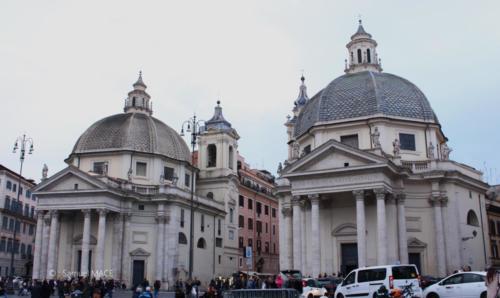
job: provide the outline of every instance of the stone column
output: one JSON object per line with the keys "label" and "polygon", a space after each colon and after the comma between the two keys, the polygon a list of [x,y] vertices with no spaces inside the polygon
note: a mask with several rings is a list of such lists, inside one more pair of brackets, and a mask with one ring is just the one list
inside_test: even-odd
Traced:
{"label": "stone column", "polygon": [[42,236],[43,222],[43,215],[44,217],[43,211],[38,210],[36,213],[37,215],[37,222],[35,239],[33,264],[32,277],[35,281],[35,279],[40,279],[40,273],[42,249],[42,240],[43,234]]}
{"label": "stone column", "polygon": [[294,196],[292,200],[293,212],[293,269],[300,270],[302,269],[302,261],[301,240],[301,224],[302,224],[300,216],[301,216],[300,196]]}
{"label": "stone column", "polygon": [[399,248],[398,239],[398,216],[395,196],[392,194],[388,194],[386,197],[386,233],[387,241],[386,245],[387,253],[387,264],[394,264],[401,259],[399,257],[398,246]]}
{"label": "stone column", "polygon": [[122,253],[122,282],[126,283],[127,286],[133,286],[129,284],[130,282],[131,265],[130,262],[130,241],[131,233],[130,229],[131,213],[126,213],[128,214],[123,214],[124,222],[123,240]]}
{"label": "stone column", "polygon": [[321,271],[321,256],[320,245],[321,247],[320,240],[320,229],[319,206],[319,195],[315,194],[316,195],[308,195],[311,202],[311,242],[312,252],[311,250],[312,256],[312,274],[313,278],[317,278]]}
{"label": "stone column", "polygon": [[386,193],[385,189],[375,189],[374,192],[376,196],[377,206],[377,265],[387,265],[387,245],[386,222],[386,218],[385,201]]}
{"label": "stone column", "polygon": [[353,194],[356,200],[356,214],[357,236],[358,262],[358,267],[366,267],[366,222],[365,213],[364,190],[354,190]]}
{"label": "stone column", "polygon": [[121,262],[122,258],[123,236],[123,214],[116,214],[114,218],[113,225],[113,247],[112,262],[113,277],[116,281],[121,278]]}
{"label": "stone column", "polygon": [[442,216],[441,207],[441,201],[439,195],[435,196],[433,195],[431,199],[431,204],[433,205],[434,213],[434,217],[436,241],[436,258],[438,274],[439,277],[443,277],[446,276],[446,258],[444,237]]}
{"label": "stone column", "polygon": [[307,244],[307,234],[306,236],[307,230],[307,219],[306,221],[307,215],[307,201],[303,200],[301,201],[300,214],[300,218],[301,232],[300,236],[301,250],[301,261],[302,265],[301,272],[305,275],[310,275],[308,258],[307,257],[307,252],[308,248],[306,244]]}
{"label": "stone column", "polygon": [[96,270],[99,277],[101,277],[104,271],[105,244],[106,238],[106,216],[109,210],[103,209],[98,210],[99,215],[98,228],[98,235],[96,251]]}
{"label": "stone column", "polygon": [[56,254],[57,236],[58,222],[58,218],[59,214],[58,214],[57,210],[51,210],[50,212],[51,220],[49,236],[48,252],[47,261],[47,271],[46,275],[47,279],[53,279],[56,277],[55,262]]}
{"label": "stone column", "polygon": [[293,268],[293,255],[292,220],[292,210],[290,206],[286,206],[282,211],[284,220],[284,225],[283,229],[285,234],[284,244],[281,244],[284,248],[283,252],[280,251],[280,254],[284,254],[284,268],[279,268],[282,270],[287,270]]}
{"label": "stone column", "polygon": [[164,254],[164,241],[165,215],[161,214],[156,217],[157,226],[156,249],[156,278],[154,279],[161,281],[163,276]]}
{"label": "stone column", "polygon": [[51,216],[47,212],[44,216],[43,234],[42,243],[42,254],[41,259],[40,278],[42,279],[46,279],[47,275],[46,276],[47,271],[49,243],[50,227]]}
{"label": "stone column", "polygon": [[399,259],[402,264],[407,264],[409,260],[408,259],[408,245],[406,221],[405,206],[405,194],[398,194],[397,197],[398,221],[398,229],[399,251]]}
{"label": "stone column", "polygon": [[83,229],[82,240],[81,265],[81,276],[89,276],[88,268],[89,260],[90,241],[91,217],[91,210],[89,209],[84,209],[82,210],[84,217]]}

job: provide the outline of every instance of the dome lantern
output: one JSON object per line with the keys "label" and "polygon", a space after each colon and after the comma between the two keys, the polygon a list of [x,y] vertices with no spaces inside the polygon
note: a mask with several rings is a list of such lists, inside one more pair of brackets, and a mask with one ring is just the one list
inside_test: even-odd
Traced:
{"label": "dome lantern", "polygon": [[371,34],[367,33],[364,28],[360,19],[359,21],[358,29],[355,34],[351,36],[351,41],[346,45],[349,55],[348,63],[346,63],[345,72],[350,74],[362,71],[368,71],[381,72],[382,70],[376,50],[377,42],[372,38]]}
{"label": "dome lantern", "polygon": [[128,93],[128,96],[125,102],[124,112],[129,113],[133,113],[137,112],[149,115],[152,115],[152,104],[150,101],[150,95],[145,91],[147,87],[143,81],[142,76],[142,71],[140,71],[138,79],[133,85],[133,90]]}
{"label": "dome lantern", "polygon": [[302,74],[301,79],[301,84],[299,88],[299,93],[298,97],[295,101],[294,104],[295,106],[293,110],[294,114],[297,115],[305,104],[309,101],[309,98],[307,94],[307,88],[305,84],[305,78]]}

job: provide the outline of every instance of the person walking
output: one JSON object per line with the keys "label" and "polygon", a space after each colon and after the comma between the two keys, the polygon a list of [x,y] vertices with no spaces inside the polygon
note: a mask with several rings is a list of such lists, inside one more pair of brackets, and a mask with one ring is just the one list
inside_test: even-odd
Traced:
{"label": "person walking", "polygon": [[487,289],[487,298],[496,298],[498,294],[499,290],[500,277],[495,268],[491,267],[487,270],[486,278],[486,282],[485,282]]}
{"label": "person walking", "polygon": [[160,280],[156,280],[154,283],[153,287],[154,291],[153,294],[154,298],[158,298],[160,287],[161,289],[161,282]]}

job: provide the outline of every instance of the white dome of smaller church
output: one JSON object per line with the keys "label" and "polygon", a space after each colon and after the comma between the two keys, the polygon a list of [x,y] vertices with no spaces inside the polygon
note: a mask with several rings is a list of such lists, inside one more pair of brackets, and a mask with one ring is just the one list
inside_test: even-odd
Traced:
{"label": "white dome of smaller church", "polygon": [[189,149],[187,145],[180,135],[173,129],[161,121],[151,116],[152,112],[149,95],[145,91],[146,87],[140,74],[138,81],[134,85],[134,90],[129,92],[125,107],[125,113],[117,114],[101,119],[93,124],[80,136],[75,145],[70,156],[91,153],[98,153],[122,151],[127,151],[154,154],[180,161],[191,162],[191,157]]}

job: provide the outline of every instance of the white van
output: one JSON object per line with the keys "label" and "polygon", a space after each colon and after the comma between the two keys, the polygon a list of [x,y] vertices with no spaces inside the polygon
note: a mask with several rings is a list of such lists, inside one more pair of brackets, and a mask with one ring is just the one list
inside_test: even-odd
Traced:
{"label": "white van", "polygon": [[378,289],[383,285],[389,290],[396,288],[403,289],[405,286],[412,289],[413,293],[413,297],[422,297],[422,291],[419,282],[419,274],[415,265],[387,265],[385,266],[378,266],[358,268],[349,273],[340,285],[338,285],[335,294],[334,298],[359,297],[367,297],[372,298]]}

